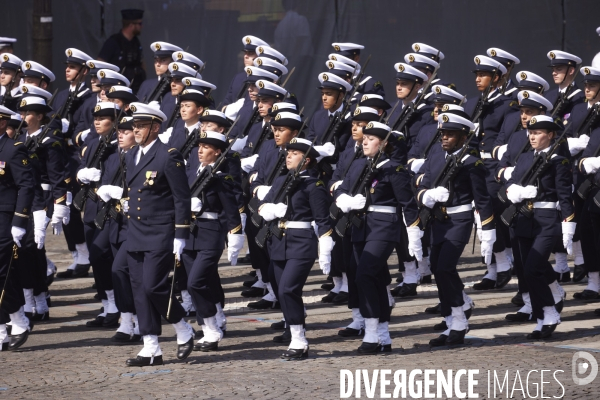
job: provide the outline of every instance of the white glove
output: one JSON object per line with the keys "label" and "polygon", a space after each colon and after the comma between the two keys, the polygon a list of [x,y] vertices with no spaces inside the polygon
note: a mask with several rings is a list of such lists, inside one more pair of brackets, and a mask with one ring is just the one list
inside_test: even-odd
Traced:
{"label": "white glove", "polygon": [[258,199],[262,201],[270,190],[271,188],[271,186],[261,185],[262,186],[258,186],[255,190],[255,194]]}
{"label": "white glove", "polygon": [[448,200],[449,196],[449,191],[444,187],[439,186],[433,189],[430,189],[424,192],[422,198],[422,202],[425,206],[429,208],[433,208],[437,202],[444,202]]}
{"label": "white glove", "polygon": [[473,131],[475,132],[475,136],[478,137],[479,135],[479,123],[474,123],[474,127]]}
{"label": "white glove", "polygon": [[325,157],[332,156],[335,154],[335,147],[333,143],[329,142],[326,143],[322,145],[320,145],[314,146],[314,149],[318,152],[320,156],[316,158],[318,163],[321,159]]}
{"label": "white glove", "polygon": [[160,107],[160,103],[157,101],[155,100],[150,102],[149,101],[148,105],[156,108]]}
{"label": "white glove", "polygon": [[60,235],[63,229],[63,224],[68,225],[70,218],[70,210],[67,206],[59,204],[54,204],[54,210],[51,221],[52,227],[55,235]]}
{"label": "white glove", "polygon": [[337,189],[343,182],[343,180],[339,180],[341,181],[337,181],[331,185],[330,190],[330,194],[333,194]]}
{"label": "white glove", "polygon": [[258,153],[254,155],[249,157],[247,157],[241,160],[241,168],[247,173],[253,168],[256,161],[258,157]]}
{"label": "white glove", "polygon": [[408,247],[409,255],[414,256],[417,261],[422,261],[422,255],[423,255],[421,238],[422,238],[424,233],[417,225],[412,227],[407,227],[408,241]]}
{"label": "white glove", "polygon": [[192,197],[191,200],[191,211],[194,212],[199,212],[202,208],[202,201],[197,197]]}
{"label": "white glove", "polygon": [[231,148],[231,151],[240,153],[244,148],[247,141],[248,136],[247,136],[243,138],[238,138],[235,142]]}
{"label": "white glove", "polygon": [[175,238],[173,244],[173,254],[175,254],[177,260],[181,260],[181,255],[185,246],[185,239]]}
{"label": "white glove", "polygon": [[167,144],[171,136],[173,129],[173,127],[169,127],[166,131],[158,135],[159,138],[162,143]]}
{"label": "white glove", "polygon": [[511,179],[513,171],[514,171],[515,167],[506,167],[503,174],[505,180],[507,181]]}
{"label": "white glove", "polygon": [[77,174],[77,178],[86,185],[92,181],[96,182],[100,180],[101,176],[101,172],[99,169],[93,168],[82,168]]}
{"label": "white glove", "polygon": [[97,194],[105,203],[111,200],[111,199],[120,200],[122,196],[123,192],[123,188],[117,186],[111,185],[103,185],[98,189]]}
{"label": "white glove", "polygon": [[476,231],[477,236],[480,242],[482,241],[482,229],[481,218],[479,213],[476,209],[474,212],[474,219]]}
{"label": "white glove", "polygon": [[360,194],[354,196],[350,196],[344,193],[339,196],[336,200],[336,204],[342,212],[347,213],[351,210],[360,210],[364,208],[366,203],[366,198],[364,195]]}
{"label": "white glove", "polygon": [[91,130],[92,129],[87,129],[83,131],[82,131],[80,136],[81,140],[82,144],[83,143],[89,134]]}
{"label": "white glove", "polygon": [[274,211],[274,205],[276,204],[270,203],[264,203],[264,204],[260,206],[258,212],[261,217],[266,221],[268,222],[273,220],[277,218]]}
{"label": "white glove", "polygon": [[245,231],[245,228],[247,219],[247,215],[244,213],[240,213],[241,224],[242,226],[242,231]]}
{"label": "white glove", "polygon": [[44,210],[33,211],[34,227],[34,240],[37,245],[37,249],[42,249],[45,243],[46,229],[47,225],[50,220],[46,215],[46,211]]}
{"label": "white glove", "polygon": [[574,222],[562,222],[562,230],[563,244],[569,255],[573,254],[572,253],[572,249],[573,237],[575,233],[576,223]]}
{"label": "white glove", "polygon": [[22,247],[20,241],[24,236],[26,232],[26,230],[22,228],[14,226],[12,226],[11,231],[12,236],[14,241],[18,247]]}
{"label": "white glove", "polygon": [[129,209],[128,200],[124,200],[122,203],[122,209],[124,213],[128,213]]}
{"label": "white glove", "polygon": [[77,172],[77,180],[84,184],[89,184],[90,181],[87,176],[87,168],[83,168]]}
{"label": "white glove", "polygon": [[425,161],[425,159],[415,159],[411,162],[410,167],[411,169],[414,173],[418,173],[423,165]]}
{"label": "white glove", "polygon": [[62,118],[61,120],[62,126],[62,133],[66,133],[68,131],[70,124],[70,123],[66,118]]}
{"label": "white glove", "polygon": [[534,199],[537,195],[537,189],[535,186],[529,185],[525,187],[518,185],[514,184],[509,186],[507,190],[507,198],[514,204],[519,203],[526,199]]}
{"label": "white glove", "polygon": [[577,138],[567,138],[570,154],[573,156],[577,154],[586,148],[588,143],[590,139],[589,136],[584,134]]}
{"label": "white glove", "polygon": [[600,168],[600,157],[588,157],[590,158],[585,158],[582,162],[586,174],[593,174],[597,172]]}
{"label": "white glove", "polygon": [[245,238],[245,235],[241,234],[234,234],[228,233],[227,240],[228,238],[228,249],[227,253],[228,261],[230,261],[232,266],[236,265],[239,254],[243,246]]}
{"label": "white glove", "polygon": [[501,160],[503,156],[506,153],[507,149],[507,144],[500,146],[499,147],[496,154],[496,158],[497,160]]}
{"label": "white glove", "polygon": [[324,236],[319,238],[319,264],[320,268],[323,272],[324,275],[328,275],[330,273],[331,265],[331,253],[334,246],[334,242],[332,236]]}
{"label": "white glove", "polygon": [[66,200],[65,202],[67,206],[70,206],[72,203],[73,195],[72,197],[72,192],[68,191],[66,193]]}
{"label": "white glove", "polygon": [[275,203],[273,209],[274,207],[274,214],[276,218],[282,218],[286,215],[287,209],[287,205],[283,203]]}
{"label": "white glove", "polygon": [[481,255],[484,259],[485,265],[490,265],[491,263],[493,251],[493,245],[496,240],[496,231],[494,228],[489,230],[482,230],[481,235],[481,242],[480,246],[481,250]]}

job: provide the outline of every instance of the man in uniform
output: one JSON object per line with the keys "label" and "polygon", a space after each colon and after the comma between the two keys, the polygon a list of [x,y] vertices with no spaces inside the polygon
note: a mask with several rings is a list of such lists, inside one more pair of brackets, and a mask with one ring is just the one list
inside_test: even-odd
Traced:
{"label": "man in uniform", "polygon": [[0,53],[13,53],[14,51],[13,47],[17,40],[16,38],[2,37],[0,37]]}
{"label": "man in uniform", "polygon": [[129,200],[124,206],[129,218],[127,238],[127,262],[129,267],[135,306],[138,316],[140,334],[143,338],[144,347],[136,358],[126,360],[129,366],[161,365],[163,361],[158,339],[161,332],[161,317],[172,323],[177,333],[178,359],[187,359],[193,348],[194,330],[183,318],[186,312],[174,297],[170,297],[170,290],[167,279],[175,258],[179,261],[190,231],[190,191],[187,181],[184,159],[174,147],[170,149],[158,139],[161,123],[168,117],[156,107],[139,103],[132,103],[129,108],[133,111],[135,140],[138,145],[127,152],[125,159]]}
{"label": "man in uniform", "polygon": [[[23,292],[15,280],[15,273],[9,274],[16,251],[16,247],[20,247],[20,240],[25,236],[34,195],[34,176],[28,160],[27,150],[22,142],[16,142],[9,138],[6,132],[7,126],[13,112],[6,107],[0,106],[0,225],[0,285],[3,289],[0,307],[0,340],[1,350],[15,350],[25,343],[32,327],[29,320],[25,315],[23,306],[25,302]],[[12,329],[10,339],[5,325],[8,321],[12,321]]]}
{"label": "man in uniform", "polygon": [[17,107],[17,99],[14,97],[18,95],[20,78],[21,78],[22,66],[23,61],[15,55],[8,53],[2,53],[0,56],[0,66],[1,70],[0,75],[0,104],[5,106],[11,110],[15,111]]}
{"label": "man in uniform", "polygon": [[562,51],[554,50],[547,53],[547,56],[550,61],[550,66],[552,73],[552,77],[557,87],[546,91],[544,96],[553,104],[554,116],[563,120],[567,120],[572,110],[575,105],[583,102],[585,97],[584,94],[574,81],[576,76],[577,67],[582,63],[582,59],[572,54]]}
{"label": "man in uniform", "polygon": [[164,95],[169,89],[169,83],[168,66],[172,61],[172,53],[183,50],[179,47],[166,42],[155,42],[150,45],[151,50],[154,52],[154,67],[157,78],[148,78],[142,83],[137,93],[138,98],[140,98],[142,102],[148,103],[151,101],[161,102]]}
{"label": "man in uniform", "polygon": [[135,93],[146,78],[146,72],[143,63],[143,58],[142,47],[138,37],[141,33],[142,26],[143,10],[131,9],[121,10],[122,20],[122,29],[117,33],[108,38],[101,48],[98,57],[99,60],[108,62],[118,66],[121,73],[127,77],[132,83],[132,88]]}

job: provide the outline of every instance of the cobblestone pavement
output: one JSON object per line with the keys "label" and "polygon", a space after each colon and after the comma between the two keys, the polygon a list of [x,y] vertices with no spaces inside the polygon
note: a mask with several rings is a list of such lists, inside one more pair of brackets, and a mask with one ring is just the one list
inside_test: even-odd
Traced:
{"label": "cobblestone pavement", "polygon": [[[585,283],[564,285],[567,295],[561,323],[551,341],[528,342],[524,336],[534,328],[532,323],[508,325],[503,316],[518,309],[509,303],[516,290],[515,282],[511,282],[506,289],[476,293],[468,289],[476,304],[466,345],[460,348],[431,350],[427,342],[438,335],[431,327],[441,321],[440,317],[423,313],[424,308],[437,304],[435,286],[421,286],[417,298],[397,301],[390,325],[394,351],[387,356],[358,356],[356,352],[361,340],[339,338],[336,331],[349,323],[350,311],[344,306],[324,305],[318,301],[326,293],[319,287],[325,281],[316,263],[306,288],[305,297],[308,304],[307,337],[310,343],[310,358],[304,362],[285,362],[278,358],[285,347],[272,342],[272,337],[281,333],[270,329],[270,325],[282,316],[277,310],[258,312],[244,308],[248,300],[239,297],[242,281],[248,279],[249,266],[230,266],[223,258],[221,272],[227,295],[228,332],[217,353],[193,353],[184,363],[175,359],[176,345],[174,330],[166,323],[160,340],[166,362],[164,366],[141,368],[127,368],[124,361],[138,352],[142,345],[112,346],[110,340],[113,330],[90,330],[85,327],[85,321],[94,318],[101,304],[94,300],[93,279],[57,280],[51,285],[52,303],[50,321],[36,325],[28,341],[19,352],[1,352],[0,398],[15,399],[147,398],[256,399],[331,399],[340,397],[340,370],[367,370],[370,377],[378,369],[405,370],[409,373],[413,369],[479,370],[474,391],[481,398],[508,398],[512,391],[512,398],[541,398],[540,386],[543,379],[543,396],[576,399],[600,399],[599,378],[587,385],[575,385],[572,376],[572,358],[577,350],[589,351],[596,360],[600,359],[600,320],[592,313],[600,304],[580,302],[572,298],[573,292],[584,289]],[[478,257],[472,256],[470,244],[464,254],[461,274],[468,288],[484,274]],[[71,261],[62,237],[48,237],[48,256],[63,270]],[[501,394],[498,387],[488,395],[488,371],[496,371],[500,383],[508,370],[508,379]],[[396,260],[394,255],[389,264],[396,277]],[[381,398],[380,384],[376,384],[374,398]],[[392,381],[386,392],[392,393],[395,387],[393,377],[387,376]],[[460,379],[460,389],[466,390],[467,378]],[[360,398],[368,398],[363,384]],[[407,398],[419,397],[414,394],[406,393]],[[547,370],[542,380],[541,370]],[[517,372],[522,383],[521,392]]]}

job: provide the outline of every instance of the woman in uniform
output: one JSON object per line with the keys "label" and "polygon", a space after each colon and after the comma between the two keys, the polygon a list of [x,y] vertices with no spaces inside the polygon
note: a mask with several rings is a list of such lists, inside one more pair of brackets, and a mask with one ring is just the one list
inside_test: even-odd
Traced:
{"label": "woman in uniform", "polygon": [[[218,343],[223,337],[226,322],[223,308],[224,295],[218,272],[218,263],[223,252],[226,239],[229,247],[228,257],[234,266],[244,242],[244,237],[236,197],[240,190],[232,176],[219,170],[213,171],[214,177],[204,191],[191,199],[191,204],[193,231],[186,243],[182,256],[182,260],[188,276],[187,289],[192,298],[199,322],[202,326],[203,336],[194,347],[195,351],[214,351],[218,349]],[[189,158],[188,167],[188,181],[193,190],[194,183],[206,168],[211,168],[227,147],[227,140],[224,134],[212,131],[202,131],[200,135],[197,156]]]}
{"label": "woman in uniform", "polygon": [[[572,174],[569,159],[562,156],[548,153],[556,137],[556,132],[561,130],[560,126],[554,122],[551,116],[539,115],[530,119],[528,124],[529,140],[532,149],[521,156],[507,184],[506,196],[515,206],[525,201],[533,213],[531,217],[518,214],[513,222],[523,265],[525,278],[529,291],[533,317],[538,321],[533,333],[526,335],[531,340],[549,338],[560,322],[560,314],[555,305],[555,300],[549,282],[556,282],[556,276],[548,259],[556,242],[561,239],[568,253],[572,253],[572,240],[575,232],[574,211],[572,200]],[[533,163],[534,158],[539,155],[550,158],[549,167],[537,181],[535,185],[522,186],[520,183],[523,176],[528,173]]]}
{"label": "woman in uniform", "polygon": [[[281,238],[271,236],[268,243],[272,266],[273,279],[277,286],[278,296],[283,314],[291,333],[291,340],[288,350],[281,355],[282,360],[307,359],[309,346],[305,336],[305,313],[302,298],[302,291],[317,254],[317,247],[321,248],[318,254],[319,263],[322,270],[329,270],[331,259],[331,251],[333,247],[332,230],[329,220],[329,199],[324,183],[318,179],[318,171],[314,168],[319,154],[308,140],[294,137],[287,145],[286,167],[290,171],[286,175],[277,177],[258,210],[259,215],[271,226],[275,226],[283,231]],[[278,197],[283,185],[292,174],[296,174],[297,184],[287,195],[285,201]],[[318,240],[310,221],[315,221],[319,236]],[[299,165],[306,154],[305,165]]]}
{"label": "woman in uniform", "polygon": [[[357,216],[362,222],[360,227],[353,225],[345,234],[351,236],[357,267],[355,282],[357,286],[360,312],[365,321],[365,334],[362,345],[357,349],[360,354],[374,354],[391,351],[391,339],[389,335],[388,325],[390,314],[387,286],[390,282],[390,276],[386,262],[394,247],[401,239],[401,227],[398,207],[401,207],[407,227],[409,253],[420,261],[422,256],[421,240],[422,234],[419,224],[418,209],[410,185],[410,177],[402,165],[393,163],[387,156],[390,129],[387,125],[377,122],[370,122],[363,130],[362,146],[365,157],[354,161],[345,179],[336,192],[336,204],[342,212],[347,213],[351,211],[358,212]],[[379,162],[374,167],[376,171],[366,186],[368,193],[352,193],[353,188],[367,164],[383,150],[386,154],[380,154]]]}

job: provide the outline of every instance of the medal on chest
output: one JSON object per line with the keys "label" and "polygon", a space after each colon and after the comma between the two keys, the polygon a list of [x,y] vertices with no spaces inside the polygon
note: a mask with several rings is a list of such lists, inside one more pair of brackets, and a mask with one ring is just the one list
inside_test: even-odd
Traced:
{"label": "medal on chest", "polygon": [[0,161],[0,176],[5,174],[5,170],[6,164],[4,161]]}
{"label": "medal on chest", "polygon": [[154,177],[155,179],[157,175],[157,171],[146,171],[146,180],[143,184],[144,186],[148,186],[149,184],[151,187],[154,183]]}
{"label": "medal on chest", "polygon": [[375,191],[375,187],[377,186],[378,182],[378,180],[374,180],[371,185],[370,193],[373,194]]}

